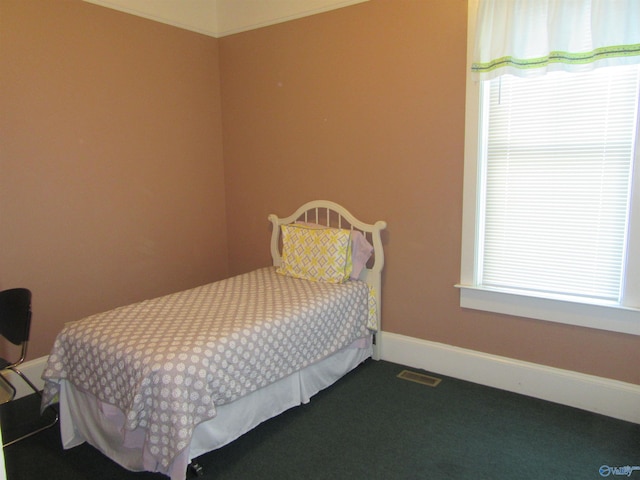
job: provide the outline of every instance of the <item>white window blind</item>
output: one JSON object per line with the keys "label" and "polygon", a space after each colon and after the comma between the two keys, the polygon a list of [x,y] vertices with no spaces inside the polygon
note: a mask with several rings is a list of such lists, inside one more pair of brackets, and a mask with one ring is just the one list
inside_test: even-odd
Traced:
{"label": "white window blind", "polygon": [[559,294],[619,302],[624,274],[628,220],[638,104],[639,65],[595,69],[581,74],[557,72],[534,78],[520,78],[507,75],[483,83],[483,112],[485,116],[481,149],[480,214],[477,248],[478,263],[476,284],[486,287],[513,289],[552,295]]}

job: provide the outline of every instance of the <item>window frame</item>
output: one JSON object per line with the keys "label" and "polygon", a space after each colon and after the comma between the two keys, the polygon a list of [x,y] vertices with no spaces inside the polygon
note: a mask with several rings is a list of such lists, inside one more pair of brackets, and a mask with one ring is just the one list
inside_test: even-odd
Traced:
{"label": "window frame", "polygon": [[[460,290],[460,307],[591,328],[635,335],[640,335],[640,257],[629,253],[640,252],[640,192],[632,192],[627,254],[622,304],[554,295],[541,296],[504,289],[492,289],[478,285],[476,280],[478,227],[480,179],[478,161],[481,131],[479,127],[483,112],[481,106],[481,83],[471,77],[471,58],[474,43],[476,18],[479,0],[469,0],[468,6],[467,51],[467,71],[465,113],[465,132],[463,198],[461,266],[460,283],[455,286]],[[636,190],[640,190],[640,145],[636,141],[635,165],[639,167],[633,169],[632,180]],[[636,136],[640,140],[640,131]],[[640,130],[640,120],[637,127]]]}

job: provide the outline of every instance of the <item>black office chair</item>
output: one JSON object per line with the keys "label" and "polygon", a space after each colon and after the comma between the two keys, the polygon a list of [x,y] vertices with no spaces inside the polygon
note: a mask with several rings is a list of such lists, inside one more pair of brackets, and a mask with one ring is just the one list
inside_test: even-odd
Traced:
{"label": "black office chair", "polygon": [[[20,358],[14,362],[0,357],[0,386],[5,394],[0,403],[5,403],[14,399],[16,394],[16,388],[4,374],[10,371],[18,375],[41,398],[41,393],[38,389],[17,367],[23,363],[26,357],[31,321],[31,291],[25,288],[16,288],[0,291],[0,334],[13,344],[21,347]],[[8,446],[38,433],[49,428],[57,423],[58,415],[55,411],[55,419],[50,423],[6,443],[2,446]]]}

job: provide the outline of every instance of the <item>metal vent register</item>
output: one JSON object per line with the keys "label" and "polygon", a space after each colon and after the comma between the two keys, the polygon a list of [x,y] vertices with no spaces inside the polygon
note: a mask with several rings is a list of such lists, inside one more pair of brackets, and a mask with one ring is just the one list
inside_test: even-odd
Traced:
{"label": "metal vent register", "polygon": [[412,372],[408,370],[404,370],[398,374],[397,377],[403,379],[422,384],[428,386],[432,387],[436,387],[441,381],[441,379],[424,374],[415,372]]}

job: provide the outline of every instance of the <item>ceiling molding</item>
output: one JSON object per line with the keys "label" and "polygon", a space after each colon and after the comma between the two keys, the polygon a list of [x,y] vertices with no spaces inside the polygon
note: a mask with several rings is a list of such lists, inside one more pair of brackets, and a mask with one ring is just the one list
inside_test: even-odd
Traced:
{"label": "ceiling molding", "polygon": [[364,2],[370,0],[83,0],[86,2],[98,5],[217,38],[284,22]]}
{"label": "ceiling molding", "polygon": [[83,0],[86,2],[98,5],[166,24],[211,36],[217,37],[217,0]]}
{"label": "ceiling molding", "polygon": [[364,2],[369,0],[218,0],[218,29],[217,36],[225,36],[297,19]]}

